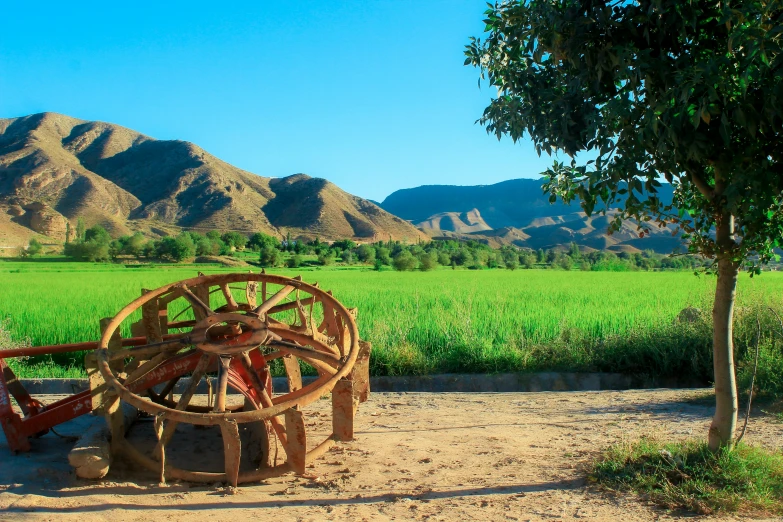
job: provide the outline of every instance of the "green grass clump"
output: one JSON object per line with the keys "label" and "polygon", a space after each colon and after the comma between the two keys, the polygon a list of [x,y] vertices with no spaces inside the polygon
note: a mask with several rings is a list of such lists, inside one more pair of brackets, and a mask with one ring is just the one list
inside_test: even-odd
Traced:
{"label": "green grass clump", "polygon": [[589,473],[590,479],[612,490],[631,491],[648,496],[652,501],[669,509],[684,509],[698,513],[731,512],[747,515],[783,515],[783,454],[741,444],[734,449],[712,453],[704,442],[692,441],[665,443],[647,437],[634,443],[617,445],[609,449],[593,466]]}

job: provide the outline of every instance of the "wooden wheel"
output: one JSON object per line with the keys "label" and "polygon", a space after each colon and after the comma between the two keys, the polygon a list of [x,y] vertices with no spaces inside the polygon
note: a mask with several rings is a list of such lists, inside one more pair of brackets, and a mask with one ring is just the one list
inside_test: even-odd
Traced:
{"label": "wooden wheel", "polygon": [[[333,391],[333,406],[342,417],[349,408],[351,420],[356,399],[350,375],[361,349],[354,316],[329,293],[301,280],[272,275],[247,273],[203,276],[171,284],[147,292],[121,310],[106,326],[95,356],[102,377],[120,399],[155,417],[157,444],[151,455],[145,454],[113,430],[113,445],[121,452],[165,477],[196,481],[226,481],[233,485],[289,471],[304,473],[305,463],[323,453],[339,435],[333,434],[308,453],[301,408]],[[166,449],[179,423],[220,427],[226,468],[222,473],[177,468],[166,463]],[[241,443],[238,426],[251,422],[264,433],[256,439],[263,447],[275,436],[288,455],[285,463],[267,468],[262,461],[256,469],[240,470]],[[141,311],[142,319],[130,327],[144,332],[148,344],[117,350],[112,340]],[[201,382],[208,381],[211,389],[214,375],[214,398],[206,406],[191,404]],[[273,391],[270,362],[285,370],[288,386],[280,394]],[[227,398],[230,388],[244,396],[244,406],[228,406]],[[302,384],[301,367],[312,367],[318,375],[312,383]],[[260,447],[255,453],[266,455],[269,448]],[[179,320],[167,321],[170,312]],[[173,394],[177,389],[181,392],[175,401]]]}

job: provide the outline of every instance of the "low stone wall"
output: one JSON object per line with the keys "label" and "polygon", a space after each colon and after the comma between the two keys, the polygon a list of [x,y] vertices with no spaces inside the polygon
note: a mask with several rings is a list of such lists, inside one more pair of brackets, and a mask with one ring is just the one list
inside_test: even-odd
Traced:
{"label": "low stone wall", "polygon": [[[666,388],[702,388],[709,384],[695,379],[651,378],[612,373],[590,373],[543,372],[537,373],[503,374],[445,374],[422,376],[380,376],[371,378],[371,392],[466,392],[470,393],[493,392],[591,391]],[[32,395],[43,394],[73,394],[88,389],[87,379],[22,379],[22,383]],[[286,379],[281,377],[273,380],[274,389],[283,390],[287,388]],[[188,383],[184,378],[175,388],[175,392],[180,393]],[[208,386],[202,380],[196,393],[207,393]],[[307,384],[313,381],[315,377],[303,377],[303,383]]]}

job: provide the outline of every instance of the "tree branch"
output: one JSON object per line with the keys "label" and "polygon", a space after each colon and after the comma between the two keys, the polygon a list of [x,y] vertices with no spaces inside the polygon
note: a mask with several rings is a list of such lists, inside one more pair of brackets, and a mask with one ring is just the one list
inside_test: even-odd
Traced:
{"label": "tree branch", "polygon": [[689,171],[688,175],[693,183],[702,195],[703,195],[710,201],[712,201],[716,195],[715,192],[700,175]]}

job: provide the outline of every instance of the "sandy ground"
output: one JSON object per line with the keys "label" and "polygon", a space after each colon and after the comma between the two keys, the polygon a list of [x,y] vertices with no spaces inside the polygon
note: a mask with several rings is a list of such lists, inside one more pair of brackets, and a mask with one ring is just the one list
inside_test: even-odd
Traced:
{"label": "sandy ground", "polygon": [[[377,393],[358,410],[356,441],[338,445],[309,470],[317,479],[290,475],[240,487],[238,494],[228,496],[221,485],[175,483],[161,488],[152,474],[117,463],[105,481],[95,482],[77,479],[68,466],[67,453],[72,443],[51,433],[36,441],[31,453],[12,456],[0,437],[0,520],[205,520],[216,521],[263,517],[274,521],[301,520],[622,520],[626,522],[694,517],[655,508],[638,497],[603,493],[585,482],[583,467],[595,455],[609,444],[653,434],[670,439],[705,436],[712,408],[708,401],[699,401],[709,390],[656,390],[652,391],[477,394]],[[761,414],[752,420],[746,440],[750,443],[779,448],[783,435],[783,425]],[[309,433],[324,432],[327,416],[320,414],[329,404],[320,400],[308,415]],[[173,440],[179,459],[192,459],[196,453],[184,438]],[[61,435],[77,435],[91,419],[81,418],[58,429]],[[135,436],[143,443],[147,427],[142,420]]]}

